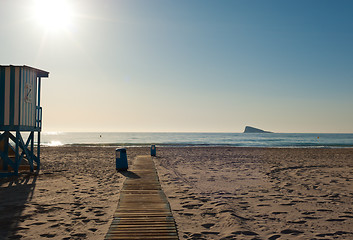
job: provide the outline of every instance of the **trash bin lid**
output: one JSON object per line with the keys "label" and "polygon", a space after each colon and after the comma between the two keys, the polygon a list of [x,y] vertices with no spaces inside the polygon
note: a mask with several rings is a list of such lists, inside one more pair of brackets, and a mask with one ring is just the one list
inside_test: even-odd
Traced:
{"label": "trash bin lid", "polygon": [[115,150],[121,152],[126,153],[126,148],[118,148]]}

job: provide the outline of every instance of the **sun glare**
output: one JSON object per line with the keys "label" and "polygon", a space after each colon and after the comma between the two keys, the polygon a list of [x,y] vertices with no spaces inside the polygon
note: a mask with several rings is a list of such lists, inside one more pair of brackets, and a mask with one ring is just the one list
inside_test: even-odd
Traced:
{"label": "sun glare", "polygon": [[40,24],[49,31],[66,30],[69,28],[72,23],[72,10],[70,6],[67,1],[63,0],[37,0],[35,3],[35,12],[34,10],[35,17]]}

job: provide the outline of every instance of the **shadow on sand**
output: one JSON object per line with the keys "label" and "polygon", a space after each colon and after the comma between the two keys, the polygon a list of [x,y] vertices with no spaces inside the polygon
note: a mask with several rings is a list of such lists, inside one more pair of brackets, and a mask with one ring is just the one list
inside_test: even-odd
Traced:
{"label": "shadow on sand", "polygon": [[17,177],[1,178],[0,181],[0,240],[5,239],[17,239],[22,237],[16,234],[17,231],[20,230],[19,223],[30,216],[23,216],[22,213],[28,202],[32,199],[37,177],[37,175],[33,174],[21,174]]}
{"label": "shadow on sand", "polygon": [[127,171],[129,170],[125,171],[117,171],[120,173],[124,176],[128,178],[131,178],[136,179],[141,178],[140,176],[135,173],[131,171]]}

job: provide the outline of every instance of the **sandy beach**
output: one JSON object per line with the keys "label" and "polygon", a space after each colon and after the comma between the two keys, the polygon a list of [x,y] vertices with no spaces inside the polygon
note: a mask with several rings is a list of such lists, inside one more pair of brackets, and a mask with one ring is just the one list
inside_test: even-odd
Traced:
{"label": "sandy beach", "polygon": [[160,178],[170,202],[179,230],[180,239],[336,239],[353,239],[353,149],[276,149],[254,148],[217,148],[160,149],[160,156],[157,160]]}
{"label": "sandy beach", "polygon": [[[290,149],[211,147],[190,147],[178,148],[166,147],[157,149],[157,155],[154,159],[162,186],[169,200],[181,239],[353,239],[353,149]],[[115,171],[115,148],[109,147],[43,147],[41,157],[42,169],[39,175],[23,175],[19,178],[0,179],[0,239],[103,239],[109,227],[118,203],[119,193],[125,178],[123,174]],[[133,165],[135,156],[149,154],[149,148],[127,148],[129,164]]]}

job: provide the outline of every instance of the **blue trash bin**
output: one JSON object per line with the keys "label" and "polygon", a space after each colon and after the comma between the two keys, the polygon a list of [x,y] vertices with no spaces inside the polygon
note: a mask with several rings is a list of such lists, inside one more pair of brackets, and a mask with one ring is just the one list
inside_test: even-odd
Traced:
{"label": "blue trash bin", "polygon": [[128,168],[128,164],[126,150],[125,148],[117,148],[116,151],[116,169],[119,171],[126,171]]}
{"label": "blue trash bin", "polygon": [[156,149],[155,145],[151,145],[151,156],[156,156]]}

